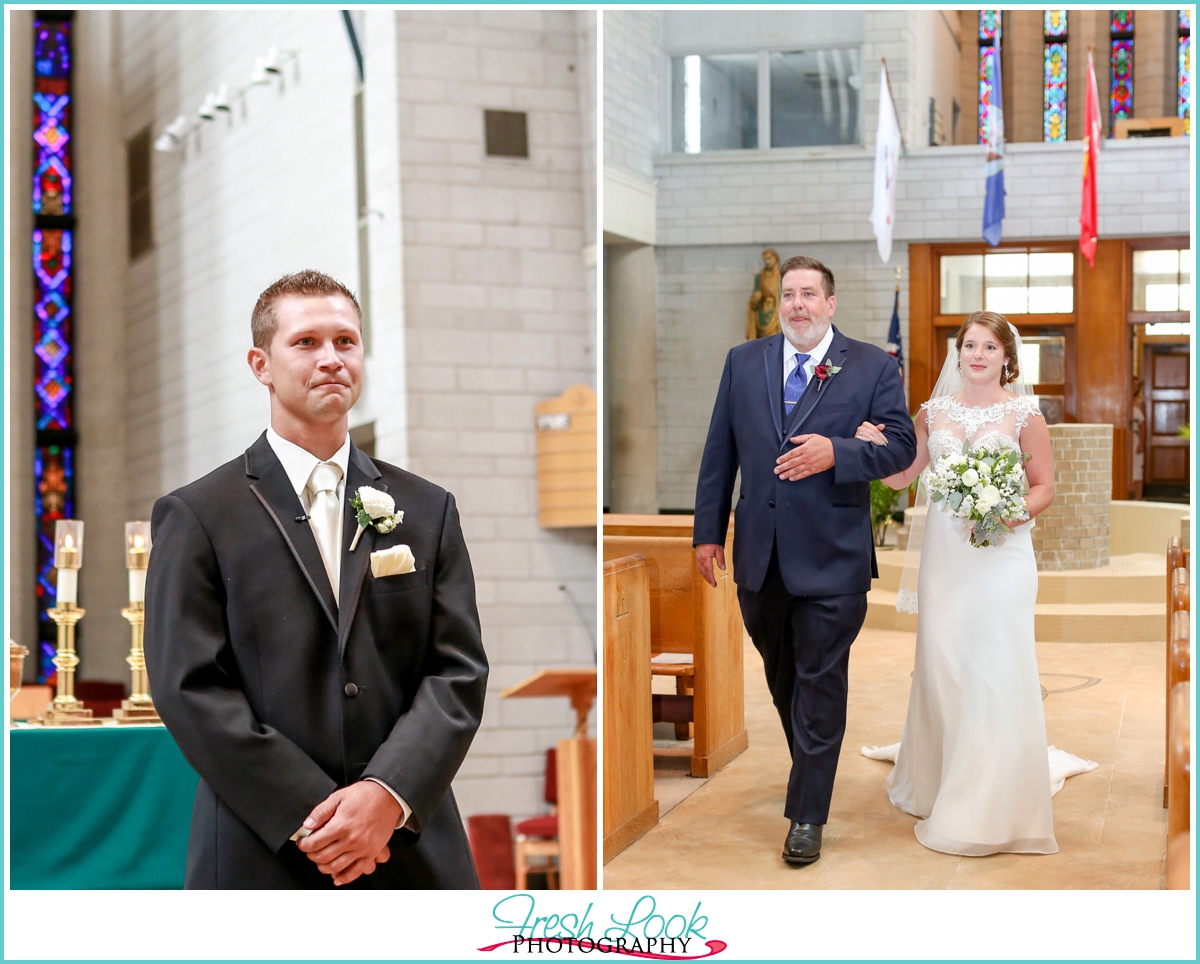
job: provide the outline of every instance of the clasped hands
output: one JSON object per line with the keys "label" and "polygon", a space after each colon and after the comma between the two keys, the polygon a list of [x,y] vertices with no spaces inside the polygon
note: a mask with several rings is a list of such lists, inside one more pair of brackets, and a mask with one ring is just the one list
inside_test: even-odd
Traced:
{"label": "clasped hands", "polygon": [[381,785],[372,781],[361,781],[337,790],[314,808],[302,825],[311,833],[296,842],[299,849],[313,861],[321,872],[332,876],[335,885],[340,886],[351,882],[363,874],[372,874],[378,865],[390,859],[388,844],[402,813],[399,802]]}

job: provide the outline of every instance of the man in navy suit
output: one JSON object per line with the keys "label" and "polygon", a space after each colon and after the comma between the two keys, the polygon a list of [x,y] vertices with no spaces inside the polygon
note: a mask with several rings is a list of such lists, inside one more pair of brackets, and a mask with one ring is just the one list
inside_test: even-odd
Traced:
{"label": "man in navy suit", "polygon": [[[694,542],[697,565],[704,578],[714,585],[713,564],[725,569],[724,546],[736,475],[741,470],[740,494],[736,504],[733,555],[734,575],[745,625],[764,662],[767,680],[793,758],[784,811],[791,822],[783,853],[784,861],[802,866],[818,859],[846,720],[849,650],[865,619],[870,581],[877,573],[870,521],[869,483],[906,468],[915,460],[916,440],[896,360],[877,347],[845,337],[831,323],[836,306],[834,274],[816,259],[794,256],[781,266],[779,313],[783,333],[734,347],[727,354],[700,469],[695,506]],[[878,425],[888,441],[883,446],[853,437],[863,421]]]}

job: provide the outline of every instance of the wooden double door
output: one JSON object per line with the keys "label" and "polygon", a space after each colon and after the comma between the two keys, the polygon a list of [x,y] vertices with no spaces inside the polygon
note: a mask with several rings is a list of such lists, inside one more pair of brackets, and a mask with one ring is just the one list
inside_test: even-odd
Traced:
{"label": "wooden double door", "polygon": [[1145,474],[1146,498],[1153,498],[1156,493],[1150,487],[1180,486],[1185,487],[1189,485],[1189,440],[1180,435],[1181,428],[1188,423],[1190,384],[1190,343],[1144,343],[1142,361],[1146,440],[1145,449]]}

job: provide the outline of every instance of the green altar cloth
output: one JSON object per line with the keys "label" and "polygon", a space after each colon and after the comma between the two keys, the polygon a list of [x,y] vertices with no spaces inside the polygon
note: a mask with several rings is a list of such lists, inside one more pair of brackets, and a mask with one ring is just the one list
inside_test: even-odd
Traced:
{"label": "green altar cloth", "polygon": [[11,882],[12,889],[174,889],[183,887],[189,825],[198,776],[185,761],[169,732],[162,726],[106,726],[16,729],[10,730]]}

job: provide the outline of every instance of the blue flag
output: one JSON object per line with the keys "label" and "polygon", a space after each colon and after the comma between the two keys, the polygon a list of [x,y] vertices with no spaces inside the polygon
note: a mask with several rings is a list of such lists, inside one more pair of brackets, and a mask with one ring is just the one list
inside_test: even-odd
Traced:
{"label": "blue flag", "polygon": [[1000,42],[997,36],[993,54],[994,68],[994,82],[992,86],[986,126],[987,143],[986,178],[986,194],[984,203],[982,225],[982,236],[991,246],[997,246],[1001,240],[1003,219],[1005,215],[1004,158],[1004,123],[1002,97]]}
{"label": "blue flag", "polygon": [[900,325],[900,320],[898,312],[899,289],[895,293],[894,305],[887,340],[886,351],[896,359],[903,375],[903,358]]}

